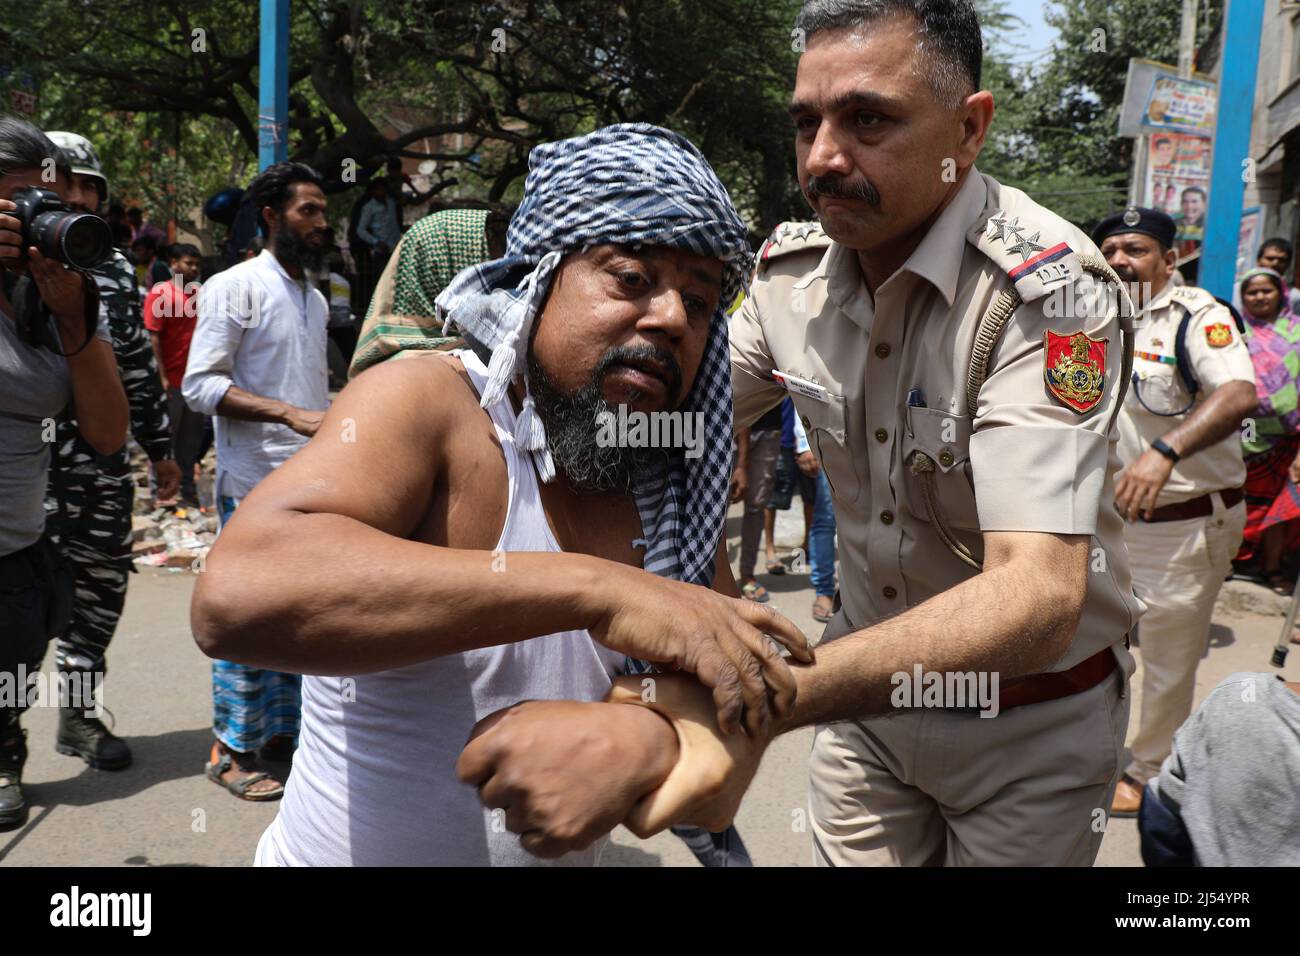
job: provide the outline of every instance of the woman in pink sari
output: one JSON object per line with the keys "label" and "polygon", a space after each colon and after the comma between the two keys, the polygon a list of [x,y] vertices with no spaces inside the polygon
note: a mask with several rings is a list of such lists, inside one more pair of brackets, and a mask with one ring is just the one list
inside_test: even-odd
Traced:
{"label": "woman in pink sari", "polygon": [[1255,368],[1259,406],[1243,443],[1248,476],[1244,488],[1248,519],[1237,563],[1253,567],[1279,595],[1292,593],[1296,569],[1288,573],[1282,566],[1284,554],[1293,554],[1300,543],[1300,388],[1300,319],[1290,310],[1284,279],[1272,269],[1256,268],[1245,273],[1240,284],[1246,324],[1246,340]]}

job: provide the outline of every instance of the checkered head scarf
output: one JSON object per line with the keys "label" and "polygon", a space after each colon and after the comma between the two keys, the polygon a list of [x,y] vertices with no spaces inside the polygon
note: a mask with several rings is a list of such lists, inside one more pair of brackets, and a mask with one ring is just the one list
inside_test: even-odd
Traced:
{"label": "checkered head scarf", "polygon": [[699,150],[682,136],[647,123],[616,124],[576,138],[537,146],[531,151],[524,198],[509,224],[505,257],[463,270],[435,300],[440,315],[492,350],[481,403],[484,408],[507,399],[508,386],[522,374],[526,395],[513,434],[518,448],[531,452],[543,482],[555,477],[544,429],[528,390],[526,358],[534,323],[556,269],[565,254],[603,243],[664,246],[724,260],[722,292],[696,381],[680,411],[704,413],[704,447],[701,456],[688,460],[678,449],[663,477],[634,489],[646,541],[645,568],[660,575],[705,585],[711,584],[718,540],[724,523],[731,464],[732,399],[725,309],[746,286],[752,259],[743,224],[721,182]]}

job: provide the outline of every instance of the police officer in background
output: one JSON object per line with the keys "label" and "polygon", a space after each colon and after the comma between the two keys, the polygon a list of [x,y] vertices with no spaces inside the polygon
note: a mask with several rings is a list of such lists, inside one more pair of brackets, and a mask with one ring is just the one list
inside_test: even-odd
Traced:
{"label": "police officer in background", "polygon": [[1133,380],[1120,417],[1120,456],[1125,468],[1116,483],[1115,506],[1128,523],[1125,532],[1136,592],[1148,607],[1140,632],[1143,689],[1139,729],[1132,746],[1132,757],[1112,803],[1113,816],[1134,816],[1140,808],[1144,784],[1157,774],[1170,749],[1173,735],[1190,714],[1197,663],[1206,649],[1214,603],[1242,538],[1246,514],[1241,488],[1245,479],[1240,430],[1257,405],[1253,364],[1231,313],[1205,289],[1173,285],[1175,221],[1166,214],[1153,209],[1131,208],[1102,220],[1092,236],[1114,271],[1129,285],[1137,313]]}
{"label": "police officer in background", "polygon": [[[59,418],[46,503],[47,525],[66,559],[74,565],[76,590],[71,625],[56,643],[56,663],[61,675],[90,675],[81,686],[90,686],[106,672],[105,654],[123,612],[130,571],[134,482],[126,447],[110,455],[100,455],[80,436],[75,418],[69,411]],[[110,258],[89,271],[97,286],[118,369],[129,402],[131,433],[149,457],[158,481],[159,497],[173,496],[182,476],[173,456],[165,397],[141,310],[141,302],[133,270],[122,252],[115,250]],[[61,706],[56,748],[62,753],[83,758],[93,769],[122,770],[132,762],[128,745],[109,730],[85,705]],[[72,166],[66,201],[76,211],[96,213],[107,200],[108,184],[90,141],[78,134],[58,131],[46,134],[68,157]]]}

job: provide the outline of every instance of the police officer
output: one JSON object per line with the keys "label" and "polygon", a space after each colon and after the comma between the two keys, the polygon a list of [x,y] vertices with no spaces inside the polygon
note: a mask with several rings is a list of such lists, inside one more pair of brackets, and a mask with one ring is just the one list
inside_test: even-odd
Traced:
{"label": "police officer", "polygon": [[1125,533],[1137,593],[1149,608],[1141,628],[1142,692],[1139,729],[1132,743],[1132,758],[1114,796],[1112,816],[1133,816],[1140,809],[1144,784],[1157,773],[1170,750],[1173,734],[1191,713],[1196,666],[1206,648],[1214,603],[1242,538],[1246,515],[1241,488],[1245,478],[1240,429],[1257,404],[1253,364],[1230,311],[1202,288],[1173,285],[1175,221],[1154,209],[1130,208],[1104,219],[1092,233],[1111,267],[1129,286],[1137,309],[1133,380],[1120,417],[1120,457],[1125,467],[1116,484],[1115,506],[1128,522]]}
{"label": "police officer", "polygon": [[[123,611],[131,562],[131,519],[134,503],[134,483],[126,447],[111,456],[98,455],[78,434],[76,420],[66,412],[58,422],[46,504],[47,522],[62,551],[77,571],[72,623],[56,643],[56,662],[65,688],[56,745],[59,752],[83,758],[94,769],[121,770],[131,763],[130,747],[106,727],[84,695],[100,686],[106,668],[105,654]],[[164,394],[148,335],[143,325],[140,299],[132,267],[119,250],[91,272],[96,282],[129,406],[131,433],[148,455],[157,476],[160,497],[170,497],[179,485],[180,471],[173,458]],[[108,185],[91,143],[79,134],[55,131],[47,135],[69,157],[72,173],[67,202],[78,211],[95,213],[107,199]]]}
{"label": "police officer", "polygon": [[[1097,853],[1129,716],[1125,682],[1134,665],[1124,642],[1142,609],[1132,590],[1111,481],[1118,468],[1113,423],[1122,392],[1124,296],[1086,235],[1024,196],[974,169],[992,114],[992,97],[979,91],[980,30],[971,4],[958,0],[891,17],[809,0],[798,21],[807,38],[793,99],[799,181],[822,226],[783,227],[762,252],[756,280],[732,328],[735,423],[741,427],[789,393],[832,488],[841,552],[841,605],[800,688],[795,722],[818,722],[810,767],[815,859],[825,864],[1090,864]],[[1000,677],[993,720],[948,707],[924,708],[894,706],[897,674],[912,682],[917,664],[924,674],[970,672]]]}

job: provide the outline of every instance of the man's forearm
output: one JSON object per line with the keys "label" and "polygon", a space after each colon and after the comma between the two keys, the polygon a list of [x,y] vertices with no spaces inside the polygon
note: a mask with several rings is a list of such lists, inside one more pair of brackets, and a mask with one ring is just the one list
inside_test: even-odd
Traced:
{"label": "man's forearm", "polygon": [[624,569],[620,565],[579,554],[454,550],[398,538],[341,515],[292,512],[259,513],[251,519],[239,511],[208,557],[192,603],[192,627],[199,646],[211,656],[269,669],[316,674],[359,674],[400,667],[437,657],[563,631],[588,629],[596,624]]}
{"label": "man's forearm", "polygon": [[378,237],[372,231],[370,227],[370,217],[366,216],[358,223],[357,233],[358,237],[368,247],[373,247],[378,241]]}
{"label": "man's forearm", "polygon": [[807,725],[889,713],[894,673],[912,674],[918,662],[926,673],[997,672],[1000,681],[1042,671],[1058,661],[1067,648],[1077,626],[1084,596],[1078,588],[1055,586],[1047,577],[1028,574],[1023,564],[1011,564],[988,570],[899,615],[816,648],[816,663],[804,666],[791,661],[799,689],[794,713],[778,727],[778,733]]}
{"label": "man's forearm", "polygon": [[[73,402],[79,433],[97,452],[105,455],[115,453],[125,444],[129,418],[129,406],[111,346],[104,340],[94,339],[74,355],[69,354],[67,361],[72,386]],[[69,333],[60,328],[65,351],[76,351],[84,340],[84,329]]]}
{"label": "man's forearm", "polygon": [[1184,458],[1214,445],[1242,427],[1243,419],[1255,412],[1258,402],[1255,384],[1244,381],[1232,381],[1221,386],[1211,393],[1204,403],[1175,428],[1163,436],[1163,440]]}
{"label": "man's forearm", "polygon": [[[162,385],[165,390],[171,387],[173,383],[168,382],[165,371],[165,366],[163,361],[160,334],[156,332],[150,331],[149,334],[151,346],[154,356],[156,365]],[[179,388],[180,382],[174,384]]]}
{"label": "man's forearm", "polygon": [[282,424],[287,424],[290,414],[294,410],[293,406],[279,400],[264,397],[231,385],[217,405],[217,413],[222,416],[235,419]]}
{"label": "man's forearm", "polygon": [[737,461],[736,468],[747,471],[748,467],[750,428],[747,427],[737,430],[736,435]]}

